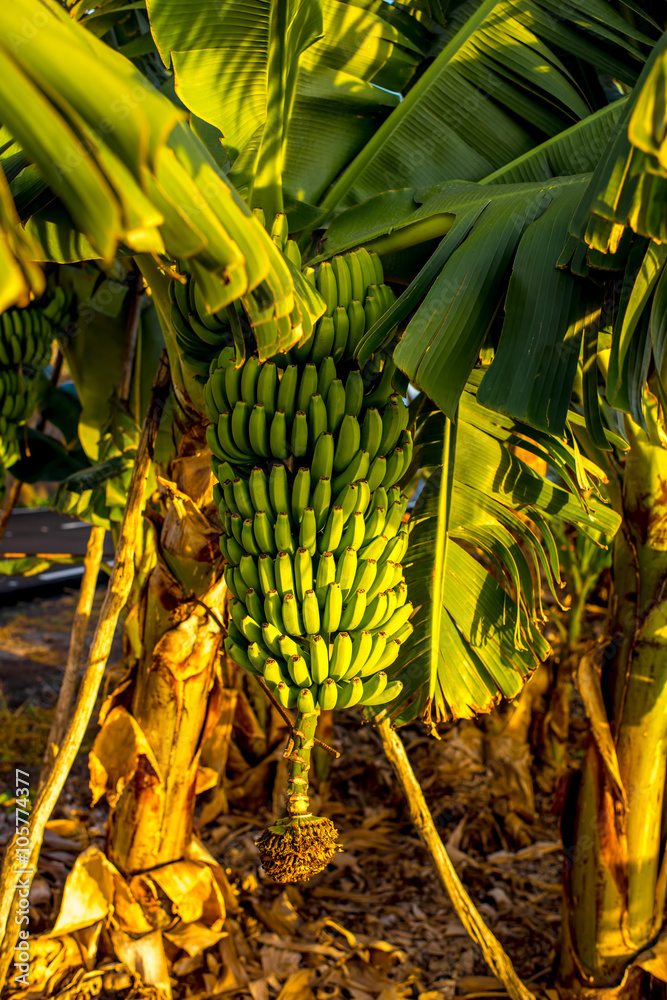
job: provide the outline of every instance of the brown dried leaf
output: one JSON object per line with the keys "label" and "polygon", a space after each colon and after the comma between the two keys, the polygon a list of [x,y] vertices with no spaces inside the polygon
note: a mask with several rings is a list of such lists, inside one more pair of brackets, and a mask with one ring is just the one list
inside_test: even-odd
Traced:
{"label": "brown dried leaf", "polygon": [[314,994],[310,986],[310,981],[313,974],[312,970],[306,969],[300,969],[290,975],[279,994],[277,1000],[315,1000]]}
{"label": "brown dried leaf", "polygon": [[156,758],[144,734],[133,716],[121,706],[115,706],[108,715],[96,738],[89,756],[90,784],[93,806],[105,792],[111,806],[115,805],[126,785],[136,773],[141,756],[146,760],[142,769],[146,780],[152,779],[156,785],[162,785],[162,780]]}
{"label": "brown dried leaf", "polygon": [[114,896],[114,874],[116,870],[98,848],[90,847],[77,858],[65,884],[60,912],[50,935],[57,936],[69,934],[102,920],[107,916]]}
{"label": "brown dried leaf", "polygon": [[120,931],[111,931],[111,938],[116,955],[130,969],[139,975],[143,983],[154,986],[167,998],[171,1000],[171,989],[167,959],[164,950],[161,931],[152,931],[136,941]]}
{"label": "brown dried leaf", "polygon": [[175,927],[163,932],[165,938],[183,950],[191,957],[201,954],[204,950],[213,946],[225,936],[226,932],[219,930],[214,930],[200,921],[189,923],[179,921]]}

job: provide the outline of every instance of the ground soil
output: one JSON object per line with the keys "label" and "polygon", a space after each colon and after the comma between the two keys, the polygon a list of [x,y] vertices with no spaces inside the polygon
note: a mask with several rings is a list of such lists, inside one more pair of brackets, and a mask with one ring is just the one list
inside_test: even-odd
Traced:
{"label": "ground soil", "polygon": [[[308,883],[285,888],[263,875],[254,841],[271,814],[236,811],[218,817],[201,831],[202,839],[224,867],[238,895],[239,913],[228,921],[229,941],[185,966],[174,979],[174,997],[250,996],[255,1000],[344,997],[362,1000],[410,997],[435,1000],[457,996],[505,996],[487,969],[479,949],[469,938],[435,876],[427,854],[411,824],[377,734],[355,711],[337,714],[332,743],[342,754],[327,773],[320,763],[319,787],[312,801],[313,811],[330,816],[339,828],[344,849],[325,872]],[[553,790],[534,781],[534,808],[523,807],[495,763],[487,731],[471,722],[445,728],[439,741],[429,737],[419,724],[400,731],[438,827],[461,877],[482,916],[510,956],[520,977],[535,991],[548,985],[558,950],[562,862]],[[11,785],[16,765],[37,775],[65,660],[75,596],[67,595],[0,609],[0,666],[1,700],[0,790]],[[87,841],[103,848],[107,808],[102,802],[91,810],[86,757],[96,730],[93,722],[54,814],[54,820],[78,820],[73,840],[62,836],[65,824],[47,831],[32,899],[33,933],[48,932],[56,919],[65,879],[78,852]],[[568,767],[576,767],[584,724],[575,718]],[[10,835],[9,808],[0,806],[0,850]],[[298,972],[304,968],[313,972],[300,992]],[[233,969],[236,961],[236,976],[225,978],[225,962]],[[120,660],[120,646],[116,643],[111,662]],[[539,777],[539,761],[532,762],[533,776]]]}

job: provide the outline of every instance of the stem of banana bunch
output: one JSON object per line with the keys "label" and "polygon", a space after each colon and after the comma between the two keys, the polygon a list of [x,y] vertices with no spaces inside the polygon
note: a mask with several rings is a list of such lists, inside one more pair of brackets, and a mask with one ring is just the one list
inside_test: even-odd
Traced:
{"label": "stem of banana bunch", "polygon": [[487,927],[460,880],[443,844],[425,800],[422,790],[411,766],[403,744],[397,733],[392,729],[389,719],[385,717],[378,726],[384,749],[406,798],[412,819],[429,853],[439,879],[449,896],[459,918],[471,937],[479,946],[489,967],[503,985],[511,1000],[535,1000],[535,996],[522,982],[517,975],[510,959],[497,939]]}
{"label": "stem of banana bunch", "polygon": [[310,768],[312,749],[315,744],[315,733],[319,717],[319,709],[316,708],[313,713],[297,714],[292,734],[290,741],[285,752],[285,757],[290,764],[288,776],[287,795],[287,808],[288,814],[291,819],[305,816],[310,814],[309,799],[309,780],[308,773]]}
{"label": "stem of banana bunch", "polygon": [[137,534],[141,526],[143,493],[164,398],[169,387],[169,369],[163,353],[154,382],[151,400],[143,428],[128,494],[114,566],[89,653],[86,670],[73,716],[47,782],[39,792],[29,818],[30,842],[28,865],[16,864],[17,836],[12,839],[6,851],[0,882],[0,992],[4,985],[21,925],[11,918],[18,912],[17,871],[19,867],[27,872],[21,887],[29,886],[35,873],[46,824],[56,804],[77,755],[94,707],[107,662],[120,613],[129,596],[134,576],[134,555]]}

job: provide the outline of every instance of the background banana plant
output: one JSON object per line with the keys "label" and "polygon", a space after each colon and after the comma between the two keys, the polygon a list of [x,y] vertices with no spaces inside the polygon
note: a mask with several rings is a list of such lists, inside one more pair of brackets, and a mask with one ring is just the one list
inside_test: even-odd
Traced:
{"label": "background banana plant", "polygon": [[[172,471],[162,488],[156,552],[149,545],[129,622],[137,687],[104,713],[117,725],[123,710],[159,743],[159,729],[149,720],[151,651],[177,623],[167,615],[150,638],[138,623],[157,580],[194,628],[206,628],[187,601],[220,598],[218,557],[192,576],[211,549],[207,519],[216,515],[204,482],[183,469],[203,447],[205,377],[189,366],[170,314],[167,288],[182,261],[211,314],[238,304],[262,359],[293,347],[323,311],[252,210],[286,213],[290,230],[311,267],[359,245],[378,252],[397,301],[366,333],[358,358],[391,348],[395,364],[418,392],[409,410],[417,447],[404,486],[420,485],[406,565],[416,628],[393,672],[404,681],[403,695],[389,710],[398,724],[420,717],[432,725],[489,710],[500,698],[515,696],[548,648],[540,633],[542,580],[557,595],[560,573],[551,524],[567,520],[605,546],[621,521],[640,534],[640,504],[622,478],[624,468],[650,467],[664,447],[665,253],[664,4],[618,4],[594,0],[450,3],[157,0],[127,6],[119,0],[71,5],[18,0],[0,14],[2,129],[0,136],[0,309],[25,305],[53,280],[74,291],[74,337],[62,346],[79,392],[78,442],[92,471],[63,466],[63,497],[118,480],[93,506],[99,519],[121,503],[125,466],[110,465],[100,442],[109,433],[121,454],[129,448],[108,405],[115,378],[98,353],[100,343],[119,360],[126,340],[127,304],[101,323],[80,318],[102,286],[84,289],[85,262],[110,282],[119,263],[133,257],[150,290],[134,355],[133,426],[144,418],[146,389],[163,337],[170,362],[175,400],[161,427],[160,469]],[[564,976],[602,985],[612,983],[661,925],[659,863],[641,887],[609,870],[601,835],[570,880],[578,899],[595,872],[594,920],[572,909]],[[113,847],[115,861],[128,872],[149,866],[150,838],[139,826],[137,771],[113,774],[113,753],[100,742],[98,785],[118,801],[118,776],[127,782],[120,807],[137,836]],[[212,720],[199,706],[199,731],[189,733],[184,775],[165,775],[155,753],[155,797],[188,796],[196,785],[198,735]],[[663,595],[651,577],[636,604],[624,660],[608,657],[610,691],[633,672],[632,654],[646,607],[659,608]],[[198,544],[176,553],[162,536],[176,494],[182,509],[202,518]],[[628,710],[631,748],[619,771],[627,777],[640,754],[633,738],[641,712],[622,690],[610,709],[621,755]],[[195,700],[225,686],[214,665],[218,642],[214,635]],[[639,831],[610,825],[629,861],[645,848]],[[159,838],[159,861],[174,861],[186,851],[187,821],[175,841]],[[630,946],[608,920],[611,911],[638,918]],[[662,803],[663,762],[636,793]],[[581,784],[585,790],[600,772],[599,751],[592,740]],[[620,581],[637,552],[617,541],[615,569]],[[657,531],[642,540],[645,564],[664,547]],[[542,476],[517,454],[518,447],[548,463]],[[78,512],[93,519],[88,496]],[[654,745],[663,745],[657,712]]]}

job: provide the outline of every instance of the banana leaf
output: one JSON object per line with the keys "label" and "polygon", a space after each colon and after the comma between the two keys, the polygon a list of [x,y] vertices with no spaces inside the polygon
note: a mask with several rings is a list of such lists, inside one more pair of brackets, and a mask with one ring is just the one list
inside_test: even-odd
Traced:
{"label": "banana leaf", "polygon": [[[410,519],[410,544],[404,561],[410,596],[417,609],[412,620],[414,631],[404,645],[392,675],[403,680],[402,698],[391,707],[392,720],[401,726],[419,715],[431,725],[490,711],[502,698],[516,697],[538,662],[548,656],[549,646],[539,630],[546,618],[540,597],[542,582],[556,598],[560,579],[559,556],[551,525],[561,522],[579,525],[599,547],[612,539],[620,520],[606,503],[580,492],[570,474],[570,487],[539,474],[515,453],[515,445],[532,445],[535,453],[547,457],[552,468],[564,471],[566,459],[575,474],[575,448],[563,441],[558,454],[549,435],[536,435],[528,425],[500,417],[480,404],[476,394],[486,375],[477,369],[462,395],[455,426],[435,411],[421,423],[416,438],[416,462],[429,474]],[[602,480],[603,472],[590,464],[589,471]]]}

